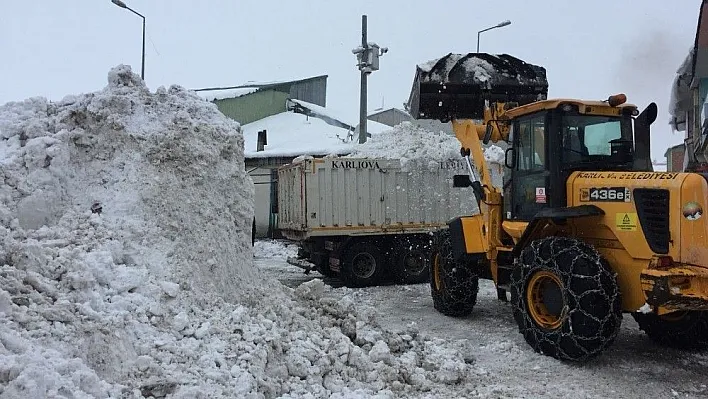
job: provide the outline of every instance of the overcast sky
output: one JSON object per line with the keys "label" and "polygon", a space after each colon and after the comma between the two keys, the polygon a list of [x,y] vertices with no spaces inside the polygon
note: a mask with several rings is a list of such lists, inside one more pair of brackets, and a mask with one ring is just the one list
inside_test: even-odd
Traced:
{"label": "overcast sky", "polygon": [[[506,53],[548,68],[549,96],[602,99],[615,92],[627,93],[629,101],[643,107],[653,100],[659,105],[659,118],[653,130],[653,158],[661,159],[667,146],[682,142],[683,134],[670,131],[667,105],[674,74],[694,43],[700,0],[598,0],[585,2],[566,0],[507,0],[500,2],[473,0],[444,1],[326,0],[277,1],[273,0],[127,0],[126,4],[147,17],[146,82],[152,91],[162,85],[178,84],[188,88],[237,85],[249,81],[267,81],[329,74],[327,105],[357,120],[359,95],[359,76],[351,50],[360,43],[361,14],[367,14],[369,40],[391,49],[381,59],[380,69],[369,77],[369,108],[401,106],[409,94],[416,64],[454,52],[475,52],[477,31],[509,18],[513,24],[481,34],[481,52]],[[65,95],[99,90],[106,85],[108,69],[123,62],[139,74],[141,55],[141,18],[105,0],[51,0],[17,1],[0,1],[0,103],[39,95],[58,101]]]}

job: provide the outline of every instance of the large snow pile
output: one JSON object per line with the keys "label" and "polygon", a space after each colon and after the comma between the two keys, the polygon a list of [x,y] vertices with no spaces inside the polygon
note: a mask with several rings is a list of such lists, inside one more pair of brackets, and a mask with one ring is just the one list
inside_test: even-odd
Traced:
{"label": "large snow pile", "polygon": [[107,87],[99,92],[69,97],[55,104],[39,98],[0,106],[0,162],[3,180],[0,198],[0,396],[9,398],[84,397],[168,397],[172,398],[293,397],[425,396],[428,392],[444,398],[451,385],[468,382],[472,360],[463,356],[471,350],[428,340],[413,330],[396,333],[381,330],[369,311],[356,307],[350,294],[337,301],[326,296],[329,289],[318,279],[291,291],[253,269],[250,235],[253,185],[243,169],[243,140],[237,124],[225,118],[214,106],[177,85],[151,93],[130,69],[123,65],[109,71]]}
{"label": "large snow pile", "polygon": [[460,143],[455,137],[441,131],[435,132],[424,129],[408,121],[405,121],[389,130],[373,136],[364,143],[355,147],[353,151],[347,157],[383,158],[388,159],[399,159],[403,168],[409,161],[437,161],[460,158]]}
{"label": "large snow pile", "polygon": [[[344,157],[357,158],[372,158],[399,159],[403,170],[412,170],[422,167],[427,167],[435,169],[440,167],[440,162],[451,160],[461,160],[460,149],[460,143],[456,137],[441,131],[436,132],[427,130],[410,122],[405,121],[391,129],[370,138],[364,143],[355,147],[354,151]],[[484,156],[491,173],[493,185],[502,188],[503,182],[505,151],[496,144],[484,145]]]}

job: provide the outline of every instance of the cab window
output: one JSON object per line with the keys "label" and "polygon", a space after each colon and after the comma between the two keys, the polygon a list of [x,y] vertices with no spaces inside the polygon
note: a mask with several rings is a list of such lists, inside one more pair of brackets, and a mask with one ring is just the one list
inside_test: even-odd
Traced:
{"label": "cab window", "polygon": [[518,137],[519,142],[518,149],[518,170],[532,171],[545,169],[545,119],[544,114],[519,121],[515,133]]}

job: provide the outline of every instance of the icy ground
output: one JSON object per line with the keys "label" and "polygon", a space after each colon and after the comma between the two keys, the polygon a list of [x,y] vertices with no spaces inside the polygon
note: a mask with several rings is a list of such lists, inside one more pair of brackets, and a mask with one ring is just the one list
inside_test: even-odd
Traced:
{"label": "icy ground", "polygon": [[[650,341],[638,328],[631,316],[624,317],[621,331],[614,345],[599,358],[584,365],[567,364],[537,354],[527,345],[518,331],[508,304],[497,300],[493,284],[483,279],[480,283],[478,302],[472,315],[459,319],[444,316],[434,311],[428,284],[374,287],[353,290],[345,287],[336,288],[326,285],[323,290],[323,297],[335,301],[347,298],[354,301],[360,309],[371,308],[372,317],[384,330],[415,329],[423,340],[434,340],[439,347],[458,347],[467,364],[464,380],[435,392],[449,397],[520,398],[693,398],[708,397],[708,353],[692,353],[659,347]],[[257,267],[287,285],[296,286],[305,282],[323,279],[316,271],[306,276],[302,270],[285,262],[285,257],[294,253],[295,247],[287,242],[276,240],[256,241],[254,253]]]}

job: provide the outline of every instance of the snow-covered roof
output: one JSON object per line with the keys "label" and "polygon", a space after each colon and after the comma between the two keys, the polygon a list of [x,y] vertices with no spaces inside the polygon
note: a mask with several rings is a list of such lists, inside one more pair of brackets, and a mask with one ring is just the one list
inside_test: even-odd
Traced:
{"label": "snow-covered roof", "polygon": [[218,89],[207,89],[200,91],[196,91],[199,96],[207,101],[221,100],[223,99],[240,97],[257,91],[260,88],[252,88],[249,87],[245,88],[240,88]]}
{"label": "snow-covered roof", "polygon": [[225,87],[217,87],[193,89],[199,96],[208,101],[219,100],[229,98],[235,98],[250,94],[259,90],[275,86],[291,84],[317,79],[325,78],[329,75],[319,75],[300,79],[283,80],[265,81],[261,82],[249,81],[241,85]]}
{"label": "snow-covered roof", "polygon": [[[352,150],[352,139],[348,136],[353,133],[344,128],[333,126],[316,117],[309,117],[303,114],[291,112],[283,112],[242,126],[245,143],[245,158],[285,157],[307,155],[347,154]],[[256,151],[257,147],[258,132],[265,129],[267,133],[267,144],[264,151]]]}
{"label": "snow-covered roof", "polygon": [[293,104],[297,105],[309,111],[311,115],[319,117],[330,124],[344,128],[349,129],[349,128],[354,129],[354,125],[340,112],[301,100],[295,99],[288,99],[286,105],[289,110],[293,108]]}
{"label": "snow-covered roof", "polygon": [[369,113],[368,116],[369,117],[390,112],[396,113],[400,113],[409,116],[411,115],[409,113],[405,111],[395,107],[390,107],[392,108],[384,109],[379,109]]}
{"label": "snow-covered roof", "polygon": [[[343,112],[333,109],[324,107],[301,100],[291,99],[288,102],[297,104],[312,111],[313,115],[318,116],[327,121],[329,118],[330,121],[337,121],[343,124],[343,128],[351,127],[358,134],[359,121],[347,117]],[[367,133],[373,134],[377,134],[391,129],[391,127],[381,123],[367,119]]]}
{"label": "snow-covered roof", "polygon": [[[245,158],[294,157],[302,155],[323,156],[333,154],[341,155],[350,153],[358,143],[358,127],[354,130],[335,126],[318,117],[288,111],[271,116],[262,119],[242,126],[245,143]],[[372,121],[367,121],[367,132],[371,137],[392,130],[390,126]],[[258,131],[267,130],[267,144],[262,151],[257,151]],[[308,105],[331,118],[334,114],[325,108],[310,104]]]}
{"label": "snow-covered roof", "polygon": [[[369,120],[367,118],[367,127],[366,129],[367,133],[374,135],[377,134],[387,131],[391,129],[391,126],[386,125],[375,121]],[[355,130],[357,133],[359,130],[359,124],[357,124],[357,126]]]}

